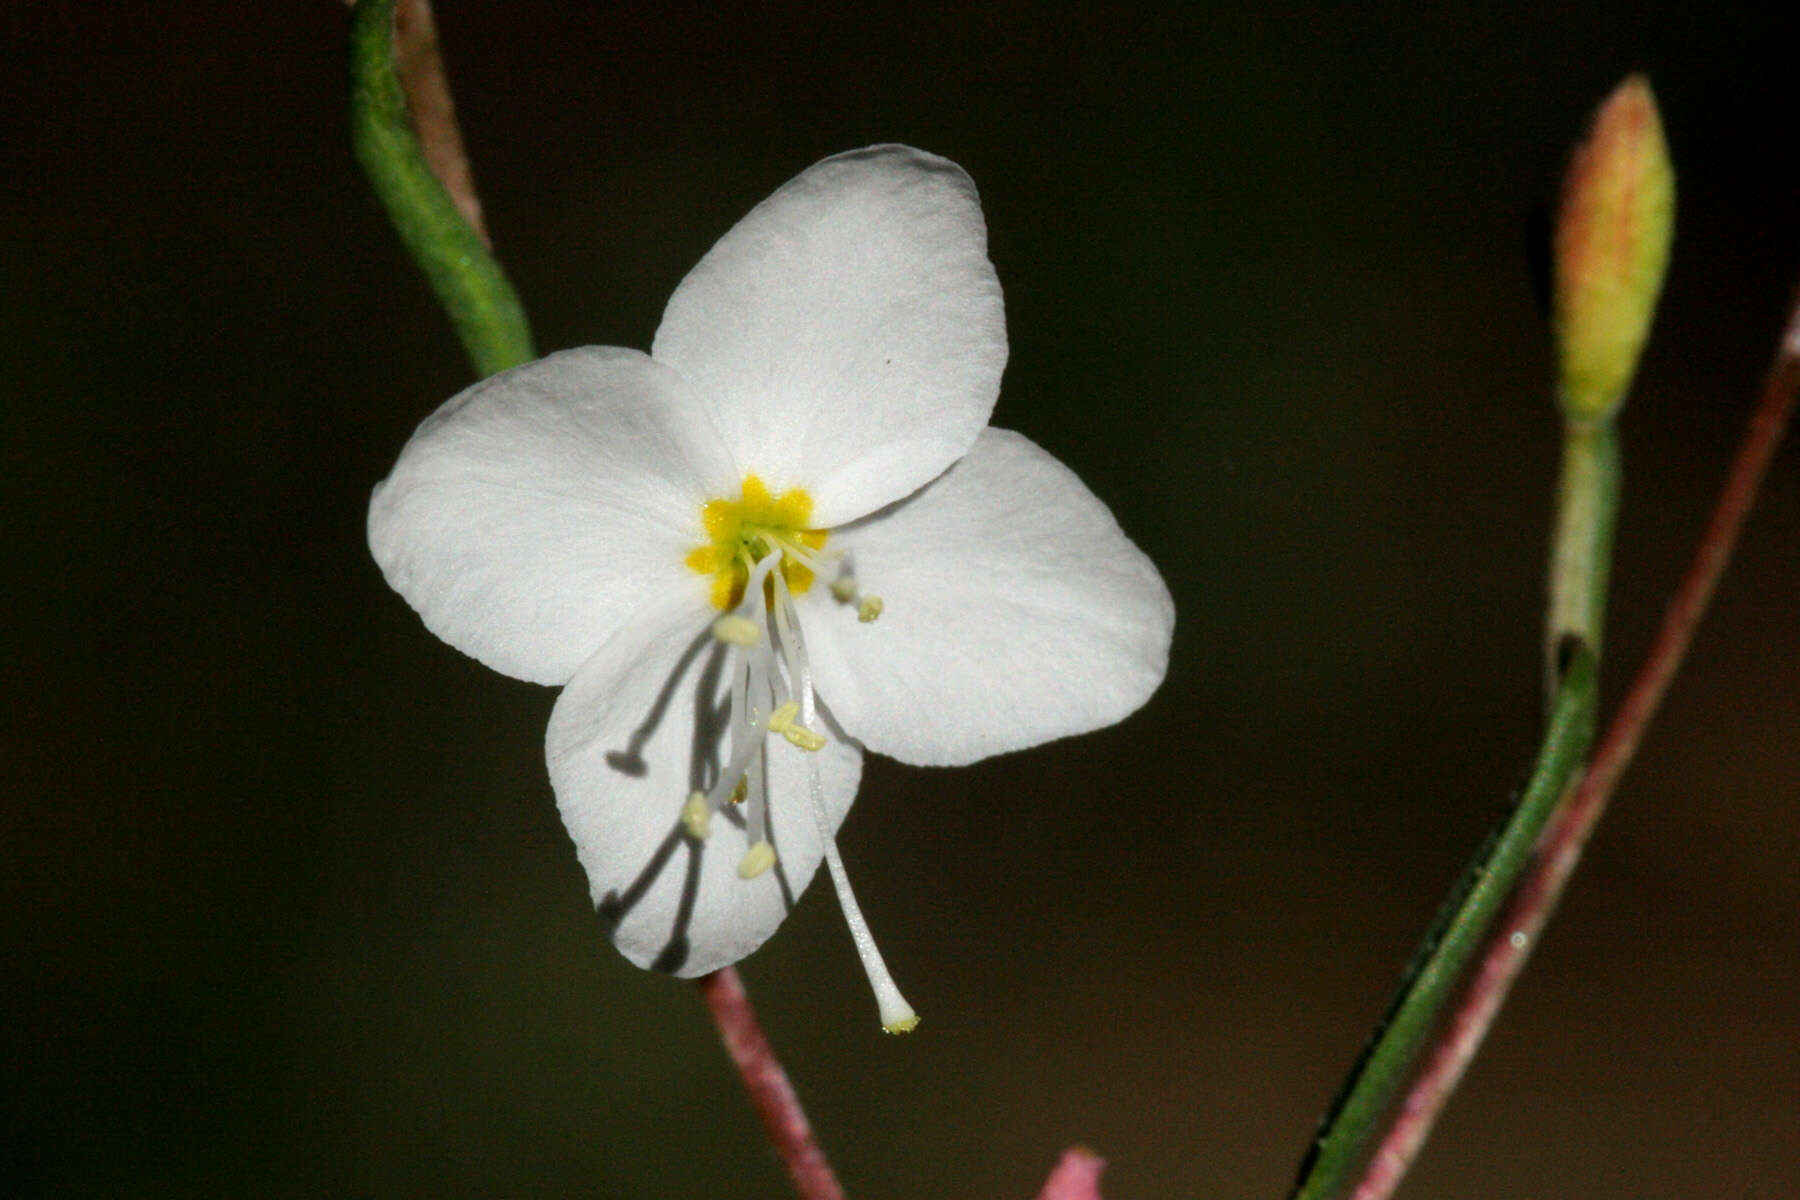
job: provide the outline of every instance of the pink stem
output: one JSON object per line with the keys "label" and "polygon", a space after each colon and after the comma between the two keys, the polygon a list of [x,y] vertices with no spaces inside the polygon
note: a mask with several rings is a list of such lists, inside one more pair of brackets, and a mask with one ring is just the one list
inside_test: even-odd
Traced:
{"label": "pink stem", "polygon": [[1427,1138],[1441,1110],[1479,1048],[1560,897],[1620,777],[1633,756],[1687,650],[1786,428],[1800,385],[1800,301],[1791,310],[1771,368],[1708,525],[1687,572],[1670,601],[1655,642],[1589,766],[1541,837],[1533,861],[1491,937],[1457,1012],[1442,1031],[1353,1194],[1353,1200],[1383,1200],[1392,1194]]}
{"label": "pink stem", "polygon": [[762,1121],[769,1139],[781,1157],[801,1200],[844,1200],[844,1194],[813,1132],[789,1079],[758,1020],[736,968],[728,967],[699,978],[698,986],[719,1029],[726,1048]]}
{"label": "pink stem", "polygon": [[1066,1150],[1036,1200],[1101,1200],[1099,1178],[1106,1162],[1084,1147],[1078,1146]]}

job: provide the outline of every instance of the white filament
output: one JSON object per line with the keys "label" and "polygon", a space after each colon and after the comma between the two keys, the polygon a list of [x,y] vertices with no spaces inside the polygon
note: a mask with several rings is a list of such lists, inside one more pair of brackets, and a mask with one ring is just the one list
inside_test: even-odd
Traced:
{"label": "white filament", "polygon": [[918,1025],[919,1018],[895,984],[856,900],[825,812],[822,780],[816,762],[811,765],[809,790],[814,820],[824,846],[824,854],[845,919],[866,975],[874,992],[883,1029],[890,1033],[908,1032]]}

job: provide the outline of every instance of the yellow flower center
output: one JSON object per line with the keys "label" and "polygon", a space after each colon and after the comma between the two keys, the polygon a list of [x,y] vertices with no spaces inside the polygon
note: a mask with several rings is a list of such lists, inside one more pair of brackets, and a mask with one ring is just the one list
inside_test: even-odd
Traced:
{"label": "yellow flower center", "polygon": [[713,498],[701,505],[700,518],[709,542],[693,549],[683,561],[694,571],[711,577],[711,601],[719,610],[730,610],[741,602],[751,567],[774,551],[783,554],[778,568],[790,593],[799,594],[811,589],[815,573],[807,564],[826,543],[828,531],[807,528],[814,502],[805,490],[793,487],[774,497],[758,475],[750,474],[743,478],[740,500]]}

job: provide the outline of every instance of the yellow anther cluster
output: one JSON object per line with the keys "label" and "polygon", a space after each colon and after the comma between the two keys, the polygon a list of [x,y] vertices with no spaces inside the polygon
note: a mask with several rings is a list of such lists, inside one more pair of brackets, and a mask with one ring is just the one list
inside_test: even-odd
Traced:
{"label": "yellow anther cluster", "polygon": [[814,501],[804,489],[790,488],[775,497],[759,477],[750,473],[742,482],[740,500],[710,499],[701,506],[700,518],[708,542],[692,550],[683,561],[694,571],[711,577],[711,601],[720,610],[729,610],[741,602],[751,566],[775,550],[787,551],[778,567],[789,591],[797,595],[810,589],[815,573],[798,559],[824,547],[828,531],[808,528]]}
{"label": "yellow anther cluster", "polygon": [[863,623],[871,623],[879,617],[884,609],[883,600],[877,595],[867,595],[862,598],[858,608],[858,620]]}

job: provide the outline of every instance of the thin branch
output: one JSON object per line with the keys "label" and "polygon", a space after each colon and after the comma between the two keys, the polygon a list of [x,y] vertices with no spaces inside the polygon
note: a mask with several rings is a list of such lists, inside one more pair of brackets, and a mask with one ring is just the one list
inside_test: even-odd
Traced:
{"label": "thin branch", "polygon": [[490,250],[492,243],[484,222],[481,202],[475,188],[470,163],[464,147],[444,69],[430,0],[397,0],[394,38],[395,66],[426,162],[460,213]]}
{"label": "thin branch", "polygon": [[[396,0],[393,41],[394,65],[426,163],[465,220],[491,251],[492,243],[484,222],[482,207],[462,138],[444,68],[430,0]],[[354,8],[358,0],[346,0],[347,6]]]}
{"label": "thin branch", "polygon": [[844,1194],[814,1134],[785,1071],[758,1020],[736,969],[728,967],[699,978],[698,985],[752,1102],[762,1118],[767,1136],[781,1157],[801,1200],[843,1200]]}
{"label": "thin branch", "polygon": [[1622,773],[1631,760],[1689,646],[1787,426],[1800,386],[1800,297],[1796,297],[1762,392],[1694,558],[1667,608],[1659,634],[1586,773],[1546,829],[1529,868],[1501,923],[1497,924],[1463,1001],[1437,1042],[1353,1195],[1355,1200],[1384,1200],[1393,1192],[1422,1147],[1446,1101],[1479,1048],[1556,905]]}
{"label": "thin branch", "polygon": [[[431,31],[428,10],[422,27],[415,18],[407,33],[414,78],[404,83],[396,66],[397,0],[360,0],[351,11],[351,129],[358,158],[408,252],[419,266],[453,324],[478,377],[516,366],[535,358],[528,324],[517,296],[478,228],[469,221],[470,206],[480,219],[465,161],[460,174],[444,158],[451,149],[460,160],[460,141],[434,54],[422,54],[419,40]],[[441,91],[441,105],[408,94],[421,86],[419,71]],[[422,7],[422,0],[404,0],[406,7]],[[432,161],[430,143],[435,143],[437,161]]]}

